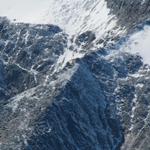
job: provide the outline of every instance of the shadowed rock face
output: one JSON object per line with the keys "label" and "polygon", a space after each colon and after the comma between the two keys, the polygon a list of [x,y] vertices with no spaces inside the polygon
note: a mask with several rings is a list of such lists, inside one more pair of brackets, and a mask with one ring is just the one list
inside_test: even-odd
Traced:
{"label": "shadowed rock face", "polygon": [[149,24],[150,16],[150,1],[148,0],[135,0],[137,1],[132,0],[128,1],[129,0],[106,0],[108,8],[110,8],[111,13],[112,13],[117,16],[118,21],[119,25],[123,25],[121,26],[125,27],[132,32],[133,27],[136,27],[137,24],[140,24],[146,22],[148,24]]}
{"label": "shadowed rock face", "polygon": [[[33,25],[20,23],[16,24],[11,23],[5,18],[0,18],[0,149],[3,150],[93,150],[149,150],[150,132],[149,134],[150,110],[150,67],[143,64],[141,56],[136,55],[132,55],[126,52],[112,49],[122,40],[114,36],[115,41],[114,45],[106,45],[106,47],[100,48],[96,47],[96,51],[91,51],[91,47],[94,45],[96,34],[91,31],[85,32],[75,38],[75,42],[68,37],[58,26],[50,25]],[[134,18],[138,17],[131,11],[134,16],[129,13],[125,13],[127,9],[142,11],[144,6],[149,7],[149,0],[142,3],[137,2],[117,1],[111,1],[107,0],[108,5],[111,9],[111,13],[114,13],[118,18],[118,23],[127,27],[127,31],[134,29],[134,25],[142,22],[149,18],[148,13],[150,9],[147,8],[144,14],[138,20]],[[133,16],[129,24],[123,23]],[[111,39],[104,39],[101,43],[109,41]],[[68,51],[70,58],[66,61]],[[73,53],[72,57],[69,53]]]}
{"label": "shadowed rock face", "polygon": [[[44,76],[46,76],[45,72],[52,66],[60,54],[62,54],[66,44],[66,35],[63,35],[60,28],[56,26],[50,25],[46,25],[44,26],[40,25],[18,24],[12,24],[5,18],[0,18],[0,24],[1,28],[0,37],[0,45],[1,57],[0,55],[1,63],[0,62],[1,69],[1,73],[0,84],[2,92],[1,95],[7,95],[9,98],[13,96],[26,90],[36,86],[44,80]],[[42,73],[43,74],[45,75],[41,78]],[[0,101],[2,102],[3,97]],[[37,73],[40,71],[41,73]]]}
{"label": "shadowed rock face", "polygon": [[[92,59],[90,62],[86,62],[90,59],[87,58],[83,61],[76,62],[79,66],[79,67],[70,80],[55,98],[54,103],[45,110],[44,115],[42,114],[38,120],[37,129],[43,128],[48,130],[47,131],[43,131],[42,134],[37,133],[31,137],[32,138],[28,141],[29,145],[27,149],[31,148],[32,149],[71,149],[75,150],[76,149],[86,150],[84,149],[113,149],[118,147],[122,140],[122,130],[118,119],[114,113],[114,115],[109,112],[110,108],[109,104],[108,104],[106,99],[109,98],[105,94],[104,88],[100,82],[95,77],[93,72],[92,74],[90,67],[93,60],[92,56],[88,57]],[[37,144],[40,139],[41,143],[40,146]],[[103,66],[103,61],[99,63]],[[42,143],[42,141],[46,143],[44,146]],[[110,136],[112,134],[113,138]]]}
{"label": "shadowed rock face", "polygon": [[75,42],[76,42],[77,45],[85,45],[89,44],[96,39],[96,38],[95,34],[91,31],[86,31],[88,32],[85,32],[78,36]]}
{"label": "shadowed rock face", "polygon": [[[4,46],[1,50],[1,86],[4,93],[8,94],[7,97],[1,94],[0,128],[1,138],[1,150],[14,149],[14,150],[25,149],[41,149],[82,149],[118,149],[123,137],[121,124],[115,112],[111,112],[108,95],[104,92],[112,93],[116,83],[113,84],[111,90],[106,87],[114,81],[113,77],[114,71],[112,64],[103,59],[98,57],[96,52],[87,56],[82,60],[76,60],[73,62],[68,62],[64,69],[54,72],[53,64],[55,64],[58,58],[64,51],[64,49],[67,45],[67,37],[58,27],[56,31],[54,26],[40,25],[33,26],[24,24],[11,24],[7,20],[2,18],[3,29],[1,33],[1,40]],[[53,31],[49,34],[42,33],[48,28]],[[7,44],[6,41],[6,33],[12,33],[7,38]],[[91,32],[87,32],[90,37],[95,35]],[[31,34],[36,34],[30,40]],[[24,34],[28,34],[26,38],[24,38]],[[91,41],[85,39],[87,43]],[[4,29],[8,32],[3,33]],[[83,33],[80,37],[82,36],[86,38]],[[106,78],[109,80],[105,83]],[[113,103],[115,101],[111,98]]]}

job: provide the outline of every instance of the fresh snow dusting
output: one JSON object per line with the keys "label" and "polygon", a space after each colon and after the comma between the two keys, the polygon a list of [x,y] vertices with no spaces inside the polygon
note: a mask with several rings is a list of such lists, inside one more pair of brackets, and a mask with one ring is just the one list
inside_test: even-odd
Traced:
{"label": "fresh snow dusting", "polygon": [[17,95],[11,99],[10,104],[9,102],[6,106],[10,108],[12,108],[12,110],[14,113],[17,109],[21,100],[25,97],[28,98],[26,97],[31,97],[34,93],[36,88],[31,88],[33,89],[26,90],[26,91],[22,93]]}
{"label": "fresh snow dusting", "polygon": [[75,52],[70,50],[66,50],[64,53],[64,54],[61,55],[58,60],[56,66],[57,71],[55,70],[57,72],[65,67],[68,62],[71,63],[72,63],[72,61],[78,58],[81,58],[85,55],[79,52]]}
{"label": "fresh snow dusting", "polygon": [[148,26],[146,25],[143,30],[139,30],[141,31],[135,33],[130,37],[128,41],[125,45],[126,46],[123,46],[122,50],[127,50],[125,51],[130,52],[134,54],[137,53],[141,56],[142,56],[144,63],[149,64],[150,64],[150,26]]}
{"label": "fresh snow dusting", "polygon": [[106,0],[53,0],[53,2],[51,3],[53,7],[51,8],[50,12],[52,15],[54,20],[53,21],[54,23],[59,25],[62,28],[68,33],[72,35],[74,34],[83,32],[89,30],[95,31],[99,36],[103,35],[105,32],[111,30],[116,24],[116,20],[114,16],[109,14],[109,10],[107,7],[107,3],[104,1]]}
{"label": "fresh snow dusting", "polygon": [[116,24],[116,20],[114,16],[109,14],[109,10],[105,1],[106,0],[41,0],[0,0],[0,16],[7,16],[9,19],[14,20],[14,18],[16,22],[35,23],[45,24],[46,23],[55,24],[61,27],[66,32],[72,35],[83,32],[88,30],[92,30],[96,32],[99,37],[105,33],[113,28]]}
{"label": "fresh snow dusting", "polygon": [[[68,63],[73,63],[73,62],[75,59],[84,57],[85,54],[81,53],[82,48],[81,47],[77,47],[76,45],[72,43],[71,44],[71,39],[68,40],[68,45],[63,54],[59,56],[59,57],[56,64],[55,63],[55,68],[53,73],[59,72],[60,70],[64,69],[64,68],[67,64]],[[69,47],[73,46],[71,45],[73,44],[74,50],[70,50],[70,49]]]}

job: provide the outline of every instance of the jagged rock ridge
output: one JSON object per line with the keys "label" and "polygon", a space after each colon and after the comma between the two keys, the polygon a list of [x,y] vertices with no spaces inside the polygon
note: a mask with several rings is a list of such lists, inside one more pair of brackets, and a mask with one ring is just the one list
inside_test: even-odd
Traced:
{"label": "jagged rock ridge", "polygon": [[[112,39],[108,36],[103,47],[99,47],[99,43],[104,41],[96,38],[96,34],[91,31],[88,31],[72,39],[57,26],[51,25],[34,25],[19,23],[15,24],[10,22],[5,18],[0,18],[0,109],[0,149],[5,150],[11,149],[14,150],[66,150],[70,149],[75,150],[113,150],[126,149],[131,150],[135,149],[142,150],[149,150],[149,146],[148,141],[150,140],[149,129],[149,101],[150,67],[142,63],[142,57],[115,49],[122,39],[117,37],[113,37],[114,43],[110,44],[106,42]],[[126,26],[127,31],[135,30],[134,25]],[[148,18],[146,13],[144,21]],[[69,53],[69,59],[66,58]],[[93,46],[95,47],[93,52]]]}

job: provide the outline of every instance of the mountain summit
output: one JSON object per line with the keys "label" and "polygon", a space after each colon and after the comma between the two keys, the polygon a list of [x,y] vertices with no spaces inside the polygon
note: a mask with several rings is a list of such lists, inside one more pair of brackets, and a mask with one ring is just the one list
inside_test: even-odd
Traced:
{"label": "mountain summit", "polygon": [[[25,16],[23,10],[15,9],[22,5],[16,1],[17,6],[11,4],[11,9],[7,9],[3,8],[3,14],[0,10],[0,115],[0,150],[150,150],[150,143],[150,77],[149,43],[150,35],[150,1],[132,0],[78,0],[74,1],[64,0],[37,2],[36,7],[34,1],[30,2],[26,1],[26,5],[34,8],[33,12],[37,11],[39,5],[39,13],[44,11],[44,15],[38,17],[40,21],[35,21],[38,14],[32,15],[28,18],[28,13],[34,14],[29,11]],[[18,12],[20,12],[20,18],[18,18]],[[4,6],[8,6],[6,1]],[[11,10],[15,12],[11,15]],[[26,20],[22,17],[27,16]],[[50,6],[44,9],[42,8]]]}

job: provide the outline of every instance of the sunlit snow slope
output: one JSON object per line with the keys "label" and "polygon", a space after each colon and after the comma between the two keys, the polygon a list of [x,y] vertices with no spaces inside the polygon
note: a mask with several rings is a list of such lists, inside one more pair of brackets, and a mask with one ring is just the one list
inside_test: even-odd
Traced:
{"label": "sunlit snow slope", "polygon": [[53,5],[51,12],[54,17],[54,19],[53,21],[58,24],[68,32],[72,34],[89,30],[93,30],[97,32],[97,34],[103,35],[102,34],[106,31],[107,31],[111,29],[115,26],[115,17],[109,14],[109,10],[107,7],[105,0],[62,0],[52,1],[52,7]]}
{"label": "sunlit snow slope", "polygon": [[6,16],[11,19],[16,19],[17,22],[38,23],[47,23],[56,24],[58,25],[68,33],[70,34],[74,34],[88,30],[93,30],[97,32],[97,34],[101,35],[103,34],[114,27],[116,22],[114,16],[109,14],[109,10],[106,5],[106,2],[103,0],[49,0],[42,0],[44,1],[36,0],[4,0],[6,1],[0,0],[0,16]]}

